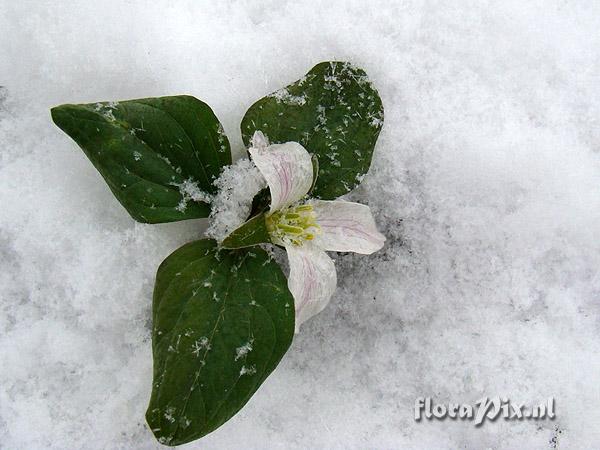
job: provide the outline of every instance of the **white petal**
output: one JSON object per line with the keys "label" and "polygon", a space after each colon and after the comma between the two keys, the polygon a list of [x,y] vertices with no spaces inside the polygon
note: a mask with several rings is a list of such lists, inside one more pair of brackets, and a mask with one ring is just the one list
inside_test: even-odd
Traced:
{"label": "white petal", "polygon": [[301,324],[324,309],[336,288],[337,278],[333,260],[322,250],[311,244],[305,244],[301,246],[287,245],[286,248],[289,261],[290,271],[288,279],[288,286],[294,297],[296,316],[296,331],[297,333]]}
{"label": "white petal", "polygon": [[298,142],[289,142],[282,144],[274,144],[267,147],[253,147],[249,149],[252,159],[267,181],[271,194],[271,202],[270,213],[290,205],[305,196],[311,187],[313,178],[313,168],[310,154]]}
{"label": "white petal", "polygon": [[260,131],[255,131],[251,139],[251,147],[256,148],[261,148],[261,149],[266,147],[270,144],[268,140],[263,133],[259,130]]}
{"label": "white petal", "polygon": [[315,244],[328,251],[349,252],[364,254],[370,254],[382,248],[386,238],[378,231],[369,207],[358,203],[342,201],[331,201],[311,200],[316,216],[316,221],[322,231],[315,236]]}

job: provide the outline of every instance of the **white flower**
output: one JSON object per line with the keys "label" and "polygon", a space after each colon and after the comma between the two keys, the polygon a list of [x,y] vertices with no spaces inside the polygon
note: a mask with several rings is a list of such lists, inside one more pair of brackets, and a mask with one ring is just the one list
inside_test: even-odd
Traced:
{"label": "white flower", "polygon": [[262,132],[256,132],[252,140],[252,146],[249,151],[255,164],[267,181],[271,195],[271,204],[265,220],[272,242],[285,247],[288,256],[290,269],[288,286],[295,300],[296,320],[296,332],[303,322],[323,310],[335,290],[337,279],[333,261],[325,251],[351,252],[370,254],[382,248],[385,238],[378,230],[368,206],[340,200],[328,201],[304,198],[313,184],[313,167],[310,155],[304,147],[296,142],[269,145]]}

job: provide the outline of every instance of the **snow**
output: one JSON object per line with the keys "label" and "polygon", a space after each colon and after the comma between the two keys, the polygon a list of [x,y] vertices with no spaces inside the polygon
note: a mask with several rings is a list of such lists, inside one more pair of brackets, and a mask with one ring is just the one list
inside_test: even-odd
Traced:
{"label": "snow", "polygon": [[[135,224],[114,198],[103,180],[76,145],[50,122],[49,107],[64,103],[93,102],[189,93],[211,105],[229,137],[236,159],[244,154],[238,123],[253,102],[299,78],[322,60],[349,60],[367,70],[385,105],[385,122],[370,173],[349,199],[370,205],[388,243],[374,256],[335,255],[339,287],[327,308],[305,324],[281,364],[239,414],[218,430],[184,449],[271,448],[597,448],[600,441],[600,319],[600,126],[600,4],[596,2],[439,2],[422,0],[214,2],[209,9],[193,1],[171,2],[11,2],[4,0],[0,22],[0,290],[0,447],[10,449],[160,449],[143,420],[151,388],[151,297],[156,268],[171,251],[203,234],[206,220],[159,225]],[[496,394],[531,405],[555,397],[555,421],[498,421],[477,427],[467,421],[414,421],[414,399],[431,395],[436,402],[471,403]]]}
{"label": "snow", "polygon": [[233,231],[245,222],[251,212],[252,202],[256,194],[262,189],[266,187],[266,181],[254,163],[247,157],[242,157],[230,166],[224,168],[214,183],[218,190],[217,194],[213,197],[211,206],[210,223],[206,235],[215,239],[220,242]]}
{"label": "snow", "polygon": [[187,209],[187,206],[190,201],[199,202],[210,203],[212,199],[211,195],[201,190],[196,181],[191,177],[178,184],[172,183],[178,188],[182,198],[176,209],[183,212]]}
{"label": "snow", "polygon": [[253,342],[252,338],[251,340],[236,349],[236,354],[234,360],[236,361],[240,359],[241,358],[246,357],[248,353],[252,351],[253,347],[252,346]]}
{"label": "snow", "polygon": [[240,376],[247,375],[252,375],[256,373],[256,367],[253,365],[247,367],[246,366],[242,366],[240,370]]}
{"label": "snow", "polygon": [[291,105],[298,106],[304,105],[306,102],[306,96],[295,96],[289,93],[289,92],[286,88],[282,88],[269,95],[276,99],[279,103],[283,103],[287,105]]}
{"label": "snow", "polygon": [[211,349],[211,346],[207,337],[203,336],[194,342],[192,349],[192,353],[196,355],[196,356],[200,356],[200,354],[205,355],[205,353]]}

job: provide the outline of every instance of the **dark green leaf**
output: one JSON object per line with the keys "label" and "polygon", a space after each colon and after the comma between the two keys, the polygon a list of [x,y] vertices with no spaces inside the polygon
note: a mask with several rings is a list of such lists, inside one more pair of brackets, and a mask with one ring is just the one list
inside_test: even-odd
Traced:
{"label": "dark green leaf", "polygon": [[183,246],[168,257],[158,269],[153,302],[153,334],[154,375],[152,394],[146,417],[151,430],[160,442],[169,445],[179,445],[201,437],[214,430],[240,410],[276,366],[291,343],[294,331],[294,303],[285,278],[278,266],[263,250],[256,248],[245,250],[218,250],[214,240],[200,240]]}
{"label": "dark green leaf", "polygon": [[208,105],[191,96],[174,96],[78,105],[62,105],[52,109],[52,117],[55,123],[79,145],[106,181],[113,193],[135,220],[148,223],[160,223],[208,216],[210,210],[208,194],[214,193],[213,179],[219,175],[222,167],[231,163],[230,146],[219,122]]}
{"label": "dark green leaf", "polygon": [[265,216],[263,212],[250,219],[234,231],[222,241],[222,248],[231,249],[243,248],[257,245],[263,243],[269,243],[271,242],[269,234],[266,227]]}
{"label": "dark green leaf", "polygon": [[344,62],[324,62],[317,65],[300,80],[258,101],[250,107],[243,119],[241,127],[244,141],[248,146],[254,131],[261,130],[273,144],[294,141],[301,143],[308,151],[317,155],[319,162],[319,176],[312,195],[325,199],[333,199],[348,192],[358,185],[369,169],[375,144],[383,123],[383,109],[380,97],[363,70]]}

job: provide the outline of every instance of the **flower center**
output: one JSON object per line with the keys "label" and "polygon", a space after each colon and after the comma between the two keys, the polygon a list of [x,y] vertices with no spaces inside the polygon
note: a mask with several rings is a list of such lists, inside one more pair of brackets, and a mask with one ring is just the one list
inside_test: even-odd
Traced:
{"label": "flower center", "polygon": [[316,215],[313,209],[312,205],[306,204],[301,205],[291,206],[268,215],[265,220],[267,229],[273,242],[280,245],[291,244],[299,246],[305,241],[313,240],[316,234],[320,232],[320,228],[316,222]]}

